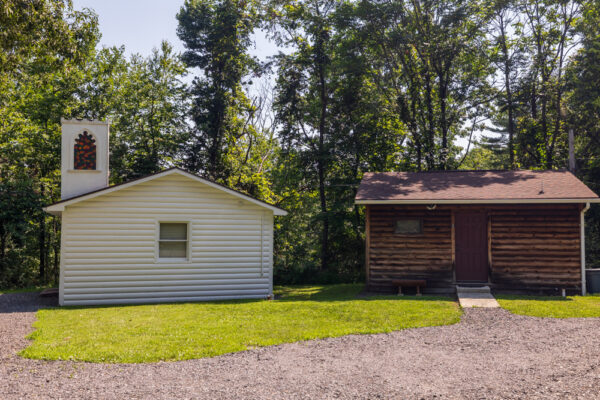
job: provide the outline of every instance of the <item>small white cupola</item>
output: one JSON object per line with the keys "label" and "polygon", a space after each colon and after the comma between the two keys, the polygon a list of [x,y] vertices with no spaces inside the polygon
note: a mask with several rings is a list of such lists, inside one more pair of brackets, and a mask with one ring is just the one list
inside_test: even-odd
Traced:
{"label": "small white cupola", "polygon": [[67,199],[107,187],[109,175],[109,121],[81,119],[61,119],[62,133],[61,174],[61,200]]}

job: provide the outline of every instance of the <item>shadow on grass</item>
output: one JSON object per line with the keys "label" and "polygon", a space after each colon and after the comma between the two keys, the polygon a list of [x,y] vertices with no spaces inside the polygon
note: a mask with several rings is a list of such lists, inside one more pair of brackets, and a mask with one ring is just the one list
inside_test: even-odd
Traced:
{"label": "shadow on grass", "polygon": [[314,302],[324,302],[329,303],[355,301],[367,302],[381,300],[390,300],[399,302],[416,301],[454,301],[455,299],[450,296],[409,296],[385,295],[361,296],[360,294],[364,288],[364,284],[340,284],[336,285],[317,285],[274,287],[275,300],[255,299],[241,299],[208,301],[188,302],[176,302],[129,304],[88,305],[82,306],[64,306],[59,308],[64,309],[89,309],[104,308],[152,306],[186,304],[209,305],[229,305],[268,302],[286,303],[289,302],[301,302],[305,301]]}
{"label": "shadow on grass", "polygon": [[325,302],[348,301],[368,301],[381,300],[408,301],[418,301],[445,300],[454,299],[450,296],[417,296],[411,295],[403,296],[399,296],[395,294],[373,294],[363,295],[364,284],[339,284],[337,285],[290,286],[282,287],[276,287],[274,291],[276,295],[276,301],[310,301]]}
{"label": "shadow on grass", "polygon": [[504,295],[496,294],[495,297],[499,300],[516,300],[539,301],[549,301],[570,302],[574,300],[568,297],[556,296],[546,296],[524,295]]}

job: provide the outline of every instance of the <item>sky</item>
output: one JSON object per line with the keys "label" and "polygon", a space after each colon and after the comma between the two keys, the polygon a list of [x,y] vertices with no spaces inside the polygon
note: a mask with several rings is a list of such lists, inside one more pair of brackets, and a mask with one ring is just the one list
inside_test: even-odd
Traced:
{"label": "sky", "polygon": [[[127,54],[138,53],[145,55],[149,55],[154,47],[158,47],[162,40],[168,40],[173,46],[176,51],[183,52],[185,48],[176,33],[177,25],[176,15],[183,4],[184,0],[73,0],[75,9],[90,8],[98,14],[100,31],[102,35],[100,46],[118,46],[125,45]],[[256,46],[250,52],[263,60],[268,56],[277,53],[277,47],[265,38],[264,34],[256,34],[255,38]]]}

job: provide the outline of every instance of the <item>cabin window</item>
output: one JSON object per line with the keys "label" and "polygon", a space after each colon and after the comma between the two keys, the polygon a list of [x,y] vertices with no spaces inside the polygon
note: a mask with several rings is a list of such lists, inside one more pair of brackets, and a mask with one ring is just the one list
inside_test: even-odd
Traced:
{"label": "cabin window", "polygon": [[188,259],[188,223],[162,223],[161,221],[158,244],[158,248],[159,258],[172,259]]}
{"label": "cabin window", "polygon": [[411,235],[422,234],[423,226],[422,219],[403,219],[401,220],[397,220],[395,226],[395,233],[400,234]]}
{"label": "cabin window", "polygon": [[76,138],[74,148],[74,161],[73,165],[75,170],[96,170],[96,146],[94,137],[86,131],[85,131]]}

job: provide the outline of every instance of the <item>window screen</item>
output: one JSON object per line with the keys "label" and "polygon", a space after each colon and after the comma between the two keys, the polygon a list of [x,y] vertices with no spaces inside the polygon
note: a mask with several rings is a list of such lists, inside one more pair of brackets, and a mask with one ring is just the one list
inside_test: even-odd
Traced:
{"label": "window screen", "polygon": [[186,223],[160,223],[159,248],[159,258],[187,258],[188,236],[187,238],[188,229]]}
{"label": "window screen", "polygon": [[395,233],[400,234],[422,234],[422,219],[404,219],[402,220],[396,220]]}

